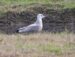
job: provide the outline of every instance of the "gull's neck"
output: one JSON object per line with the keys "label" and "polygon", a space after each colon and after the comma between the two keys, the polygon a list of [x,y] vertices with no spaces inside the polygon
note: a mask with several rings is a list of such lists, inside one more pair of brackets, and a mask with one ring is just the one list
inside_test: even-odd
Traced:
{"label": "gull's neck", "polygon": [[37,17],[36,24],[42,25],[42,18],[41,17]]}

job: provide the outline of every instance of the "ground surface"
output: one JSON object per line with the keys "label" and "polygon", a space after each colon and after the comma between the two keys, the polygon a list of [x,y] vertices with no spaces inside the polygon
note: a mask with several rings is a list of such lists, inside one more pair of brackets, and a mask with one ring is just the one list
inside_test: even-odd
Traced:
{"label": "ground surface", "polygon": [[8,35],[0,34],[0,57],[75,57],[75,35],[71,33],[65,33],[67,32],[59,33],[55,33],[57,34],[52,33],[48,33],[44,32],[45,33],[38,33],[26,35],[24,34],[18,34]]}

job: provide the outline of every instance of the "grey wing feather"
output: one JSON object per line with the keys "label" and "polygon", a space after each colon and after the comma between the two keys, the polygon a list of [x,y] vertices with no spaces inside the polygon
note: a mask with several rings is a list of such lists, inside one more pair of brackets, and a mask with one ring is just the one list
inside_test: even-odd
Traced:
{"label": "grey wing feather", "polygon": [[40,27],[38,25],[34,24],[30,25],[26,27],[23,27],[19,29],[19,32],[35,32],[39,31]]}

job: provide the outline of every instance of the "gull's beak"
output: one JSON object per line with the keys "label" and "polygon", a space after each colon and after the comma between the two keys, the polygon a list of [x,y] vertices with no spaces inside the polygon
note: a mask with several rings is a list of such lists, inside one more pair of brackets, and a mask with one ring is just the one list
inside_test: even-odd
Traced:
{"label": "gull's beak", "polygon": [[45,17],[48,17],[48,15],[45,15]]}
{"label": "gull's beak", "polygon": [[44,18],[46,18],[50,15],[44,15],[43,19]]}

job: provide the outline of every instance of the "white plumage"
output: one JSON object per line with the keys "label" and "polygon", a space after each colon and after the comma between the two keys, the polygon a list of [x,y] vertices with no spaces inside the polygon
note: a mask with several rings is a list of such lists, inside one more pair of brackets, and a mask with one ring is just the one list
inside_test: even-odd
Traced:
{"label": "white plumage", "polygon": [[20,33],[23,32],[38,32],[42,30],[43,26],[42,20],[45,16],[42,14],[38,14],[37,17],[36,23],[35,21],[34,23],[29,25],[25,27],[20,28],[16,31]]}

